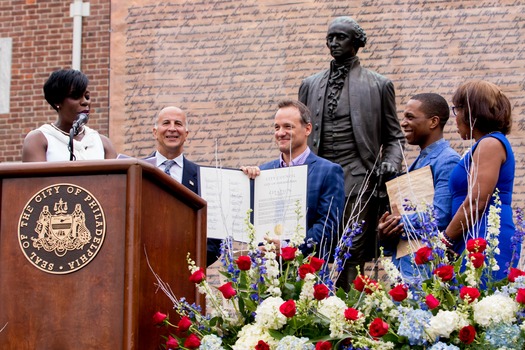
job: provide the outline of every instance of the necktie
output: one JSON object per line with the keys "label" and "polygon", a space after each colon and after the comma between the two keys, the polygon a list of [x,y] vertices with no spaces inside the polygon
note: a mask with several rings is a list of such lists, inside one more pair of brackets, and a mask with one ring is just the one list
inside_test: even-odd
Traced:
{"label": "necktie", "polygon": [[176,163],[174,160],[168,160],[164,162],[165,166],[164,172],[168,175],[172,176],[171,175],[170,172],[171,167]]}

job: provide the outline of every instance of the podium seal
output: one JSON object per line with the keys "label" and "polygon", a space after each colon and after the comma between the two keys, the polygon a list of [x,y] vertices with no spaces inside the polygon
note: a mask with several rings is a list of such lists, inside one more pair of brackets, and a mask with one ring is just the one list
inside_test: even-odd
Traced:
{"label": "podium seal", "polygon": [[30,263],[40,270],[52,274],[67,274],[78,270],[84,267],[93,260],[101,248],[105,237],[106,227],[104,212],[97,199],[87,190],[77,185],[66,183],[59,183],[44,188],[36,193],[27,203],[20,216],[18,227],[18,240],[23,253]]}

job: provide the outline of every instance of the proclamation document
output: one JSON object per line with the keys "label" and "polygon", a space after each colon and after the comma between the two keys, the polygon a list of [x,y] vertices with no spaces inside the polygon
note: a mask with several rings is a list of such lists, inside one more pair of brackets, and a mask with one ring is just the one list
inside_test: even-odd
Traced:
{"label": "proclamation document", "polygon": [[254,225],[256,230],[257,240],[262,241],[266,235],[272,237],[276,236],[282,240],[290,239],[299,226],[306,231],[307,189],[307,165],[271,169],[261,171],[261,175],[255,179],[254,202]]}
{"label": "proclamation document", "polygon": [[[250,219],[254,226],[257,242],[262,242],[265,236],[277,236],[283,240],[290,238],[295,232],[299,225],[305,231],[306,225],[307,166],[300,166],[263,170],[255,180],[250,180],[241,170],[210,167],[200,167],[200,179],[201,197],[207,201],[207,237],[223,239],[230,235],[235,241],[249,242],[247,220]],[[254,209],[251,216],[249,209]]]}
{"label": "proclamation document", "polygon": [[386,182],[386,185],[391,207],[394,214],[396,206],[400,215],[410,214],[415,211],[405,209],[406,204],[410,203],[410,206],[415,206],[421,208],[419,211],[424,211],[427,206],[433,204],[434,191],[433,178],[430,166],[426,166],[412,171]]}

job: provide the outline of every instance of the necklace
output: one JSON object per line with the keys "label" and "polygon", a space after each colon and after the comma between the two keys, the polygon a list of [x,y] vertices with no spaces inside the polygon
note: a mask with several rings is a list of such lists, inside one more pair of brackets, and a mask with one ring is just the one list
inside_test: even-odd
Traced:
{"label": "necklace", "polygon": [[[70,137],[70,134],[57,127],[54,123],[50,123],[50,124],[52,127],[66,136]],[[81,130],[76,134],[79,135],[80,135],[84,133],[85,132],[85,128],[82,126]]]}

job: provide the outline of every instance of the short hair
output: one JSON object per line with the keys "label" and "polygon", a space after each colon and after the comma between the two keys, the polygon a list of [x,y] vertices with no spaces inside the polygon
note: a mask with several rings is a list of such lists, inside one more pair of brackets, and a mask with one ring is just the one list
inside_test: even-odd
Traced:
{"label": "short hair", "polygon": [[80,71],[72,69],[61,69],[51,73],[51,74],[43,86],[44,96],[47,102],[56,110],[58,111],[57,104],[62,103],[68,96],[76,99],[82,96],[88,87],[89,80],[85,74]]}
{"label": "short hair", "polygon": [[427,118],[430,118],[434,116],[438,116],[440,120],[440,125],[443,130],[450,116],[450,109],[448,104],[444,97],[438,94],[434,93],[421,93],[415,95],[411,97],[412,100],[416,100],[421,102],[420,110],[424,113]]}
{"label": "short hair", "polygon": [[360,47],[365,47],[367,41],[367,37],[365,32],[359,24],[352,17],[348,16],[342,16],[336,18],[331,22],[329,26],[339,23],[347,23],[351,25],[354,36],[354,46],[356,53]]}
{"label": "short hair", "polygon": [[482,132],[487,133],[495,131],[499,131],[506,135],[510,133],[512,125],[511,104],[508,99],[495,84],[486,81],[476,80],[464,83],[460,85],[454,94],[452,100],[454,106],[461,108],[463,112],[462,116],[465,123]]}
{"label": "short hair", "polygon": [[305,125],[311,123],[311,114],[307,106],[305,105],[301,102],[297,100],[289,99],[285,99],[278,102],[278,107],[279,109],[289,107],[294,107],[298,109],[300,113],[301,121],[302,124]]}
{"label": "short hair", "polygon": [[162,108],[155,113],[154,122],[154,127],[157,128],[158,126],[158,119],[160,115],[164,110],[169,109],[177,109],[185,116],[186,122],[185,128],[187,132],[189,130],[188,127],[189,123],[188,122],[188,116],[186,112],[179,107],[173,106],[175,105],[169,105],[171,106],[166,106]]}

